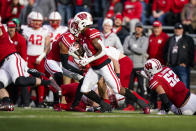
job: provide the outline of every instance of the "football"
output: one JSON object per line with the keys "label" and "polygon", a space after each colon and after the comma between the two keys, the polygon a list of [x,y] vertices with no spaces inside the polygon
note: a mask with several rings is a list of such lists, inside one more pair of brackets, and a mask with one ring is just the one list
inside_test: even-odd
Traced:
{"label": "football", "polygon": [[78,47],[80,48],[76,51],[75,52],[76,55],[81,56],[83,57],[85,52],[82,46],[82,45],[77,42],[76,41],[73,45],[77,47]]}

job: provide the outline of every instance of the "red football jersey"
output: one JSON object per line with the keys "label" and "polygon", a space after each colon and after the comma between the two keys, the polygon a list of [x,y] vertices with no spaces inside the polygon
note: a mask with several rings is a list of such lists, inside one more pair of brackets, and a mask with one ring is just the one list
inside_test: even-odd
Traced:
{"label": "red football jersey", "polygon": [[169,99],[175,106],[179,108],[184,102],[188,95],[190,94],[189,90],[185,87],[184,83],[180,81],[178,77],[170,68],[166,67],[164,67],[161,72],[160,72],[156,74],[150,79],[149,88],[153,90],[157,88],[160,84],[162,86],[166,93]]}
{"label": "red football jersey", "polygon": [[[83,35],[81,33],[79,36],[79,43],[82,44],[82,45],[84,49],[87,54],[88,57],[90,57],[96,54],[97,52],[97,51],[94,47],[92,43],[92,40],[96,38],[100,39],[101,41],[100,32],[98,30],[91,28],[87,28],[89,29],[86,29]],[[105,55],[104,56],[90,63],[93,66],[97,66],[101,64],[107,59],[109,58],[107,57],[109,56]]]}
{"label": "red football jersey", "polygon": [[15,46],[15,47],[17,51],[24,60],[27,61],[27,46],[26,39],[21,35],[17,32],[16,32],[14,36],[12,37],[14,38],[11,38],[12,41]]}
{"label": "red football jersey", "polygon": [[10,54],[11,54],[15,52],[17,52],[14,43],[13,45],[9,39],[8,33],[6,32],[2,24],[0,22],[0,27],[2,31],[3,34],[0,36],[0,63]]}
{"label": "red football jersey", "polygon": [[66,32],[62,34],[58,39],[58,40],[53,43],[52,48],[50,51],[47,56],[47,59],[52,60],[54,60],[60,62],[60,48],[59,43],[62,42],[69,50],[69,48],[75,41],[75,39],[73,35],[69,32]]}

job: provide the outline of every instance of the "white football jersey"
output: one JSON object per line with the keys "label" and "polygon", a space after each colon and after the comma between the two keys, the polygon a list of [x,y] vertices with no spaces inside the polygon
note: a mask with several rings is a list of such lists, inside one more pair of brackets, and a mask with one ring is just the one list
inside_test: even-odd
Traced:
{"label": "white football jersey", "polygon": [[53,28],[49,25],[44,25],[43,27],[47,29],[48,30],[50,35],[51,43],[55,41],[59,38],[61,34],[68,31],[68,27],[64,26],[60,26],[56,29]]}
{"label": "white football jersey", "polygon": [[49,34],[47,29],[42,27],[40,29],[36,30],[32,29],[34,28],[29,27],[25,27],[23,30],[23,36],[26,38],[27,42],[27,55],[33,56],[37,56],[43,53],[44,52],[45,44],[45,39],[48,35],[49,37]]}
{"label": "white football jersey", "polygon": [[118,61],[119,60],[120,52],[121,54],[120,50],[118,50],[115,48],[111,46],[107,46],[106,48],[105,46],[105,51],[108,56]]}

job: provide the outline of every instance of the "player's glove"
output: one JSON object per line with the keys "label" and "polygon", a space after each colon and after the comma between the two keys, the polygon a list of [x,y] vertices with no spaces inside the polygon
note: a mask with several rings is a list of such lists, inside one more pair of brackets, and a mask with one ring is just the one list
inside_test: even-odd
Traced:
{"label": "player's glove", "polygon": [[75,53],[78,49],[79,51],[79,46],[75,46],[77,45],[73,46],[75,45],[71,45],[69,48],[68,54],[72,56],[77,59],[78,59],[78,57]]}
{"label": "player's glove", "polygon": [[83,59],[79,60],[79,64],[83,66],[85,66],[90,63],[90,59],[88,58]]}
{"label": "player's glove", "polygon": [[27,72],[32,75],[32,76],[37,77],[45,76],[45,74],[38,71],[39,70],[33,69],[28,69]]}

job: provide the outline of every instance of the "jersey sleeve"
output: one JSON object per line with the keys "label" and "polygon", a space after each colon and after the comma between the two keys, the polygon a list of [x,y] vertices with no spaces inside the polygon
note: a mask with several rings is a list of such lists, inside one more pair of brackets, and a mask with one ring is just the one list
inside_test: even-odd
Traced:
{"label": "jersey sleeve", "polygon": [[61,35],[61,37],[60,38],[62,43],[68,48],[75,42],[74,36],[71,34],[67,34],[65,35]]}
{"label": "jersey sleeve", "polygon": [[155,79],[151,79],[153,80],[150,80],[149,84],[149,88],[152,90],[154,90],[159,86],[157,85],[161,85],[160,84],[159,80]]}
{"label": "jersey sleeve", "polygon": [[89,37],[90,40],[91,38],[91,40],[96,38],[100,38],[101,37],[101,33],[96,29],[89,29],[87,33]]}

